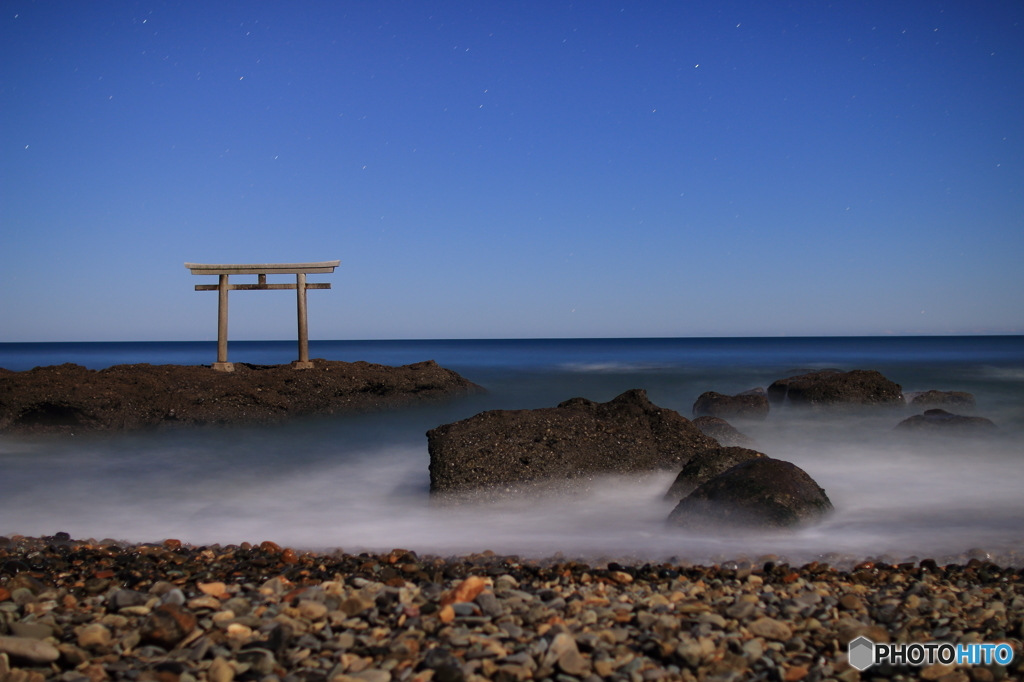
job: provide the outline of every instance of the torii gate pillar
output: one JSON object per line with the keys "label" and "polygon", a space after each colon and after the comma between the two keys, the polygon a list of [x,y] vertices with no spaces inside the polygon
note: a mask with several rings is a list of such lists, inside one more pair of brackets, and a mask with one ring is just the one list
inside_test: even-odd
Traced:
{"label": "torii gate pillar", "polygon": [[[233,363],[227,361],[228,309],[228,290],[280,290],[295,289],[297,294],[298,346],[299,359],[291,364],[296,369],[308,369],[313,367],[308,355],[308,323],[306,289],[331,289],[330,283],[306,283],[306,275],[313,273],[333,273],[340,260],[323,262],[279,264],[206,264],[184,263],[193,275],[219,275],[218,285],[195,285],[195,291],[218,291],[218,348],[217,361],[213,365],[213,370],[230,372],[234,370]],[[267,284],[266,274],[296,274],[296,284]],[[229,284],[229,276],[233,274],[256,274],[259,281],[255,284]]]}

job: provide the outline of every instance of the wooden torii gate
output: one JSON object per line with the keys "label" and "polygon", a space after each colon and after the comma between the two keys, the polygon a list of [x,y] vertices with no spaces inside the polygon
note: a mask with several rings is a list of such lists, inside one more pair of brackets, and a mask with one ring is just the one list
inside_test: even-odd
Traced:
{"label": "wooden torii gate", "polygon": [[[331,289],[331,283],[306,283],[306,274],[332,273],[340,263],[340,259],[327,262],[263,264],[206,264],[184,263],[193,275],[219,275],[219,285],[195,285],[195,291],[219,291],[218,326],[218,359],[212,366],[214,370],[229,372],[234,370],[233,363],[227,361],[228,295],[229,290],[284,290],[295,289],[297,293],[298,337],[299,359],[291,364],[296,369],[309,369],[314,365],[309,361],[306,294],[306,289]],[[269,274],[296,274],[296,284],[268,284],[265,277]],[[229,284],[229,275],[258,275],[257,284]]]}

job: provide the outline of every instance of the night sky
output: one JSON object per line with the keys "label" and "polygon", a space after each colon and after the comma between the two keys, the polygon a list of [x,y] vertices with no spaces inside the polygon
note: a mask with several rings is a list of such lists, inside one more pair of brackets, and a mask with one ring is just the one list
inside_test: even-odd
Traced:
{"label": "night sky", "polygon": [[[16,1],[0,3],[0,341],[201,340],[216,336],[216,295],[192,290],[215,279],[190,276],[182,262],[249,263],[342,260],[334,275],[310,275],[334,290],[309,292],[312,339],[716,336],[1024,333],[1024,2],[149,2]],[[231,295],[231,339],[294,339],[294,292],[236,292]]]}

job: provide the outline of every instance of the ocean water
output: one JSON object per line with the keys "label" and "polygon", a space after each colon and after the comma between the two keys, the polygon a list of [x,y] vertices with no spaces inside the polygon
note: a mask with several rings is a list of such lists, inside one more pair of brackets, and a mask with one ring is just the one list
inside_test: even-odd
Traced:
{"label": "ocean water", "polygon": [[[64,530],[74,537],[147,542],[173,537],[194,544],[272,541],[295,548],[382,552],[397,547],[444,556],[485,550],[538,558],[556,554],[591,561],[664,561],[706,563],[777,556],[795,563],[822,558],[840,566],[871,556],[891,561],[930,557],[950,562],[987,554],[1002,563],[1024,566],[1024,336],[966,337],[485,340],[310,342],[311,357],[402,364],[432,359],[488,389],[488,393],[430,405],[364,415],[303,418],[282,426],[221,428],[54,437],[0,437],[0,534],[47,535]],[[995,436],[900,439],[891,429],[914,410],[834,414],[787,408],[773,410],[766,421],[734,424],[758,442],[761,452],[799,465],[827,490],[836,512],[821,524],[794,532],[718,534],[687,533],[664,526],[672,505],[661,500],[672,474],[599,479],[585,489],[552,493],[536,498],[451,507],[430,501],[426,430],[485,410],[546,407],[576,396],[604,402],[631,388],[644,388],[653,402],[689,416],[695,397],[708,390],[732,394],[793,374],[795,369],[877,369],[910,392],[932,389],[970,391],[978,400],[977,412],[1000,426]],[[216,355],[213,342],[0,344],[0,366],[15,370],[72,361],[96,369],[123,363],[209,364]],[[229,355],[234,362],[285,363],[296,358],[294,342],[232,342]]]}

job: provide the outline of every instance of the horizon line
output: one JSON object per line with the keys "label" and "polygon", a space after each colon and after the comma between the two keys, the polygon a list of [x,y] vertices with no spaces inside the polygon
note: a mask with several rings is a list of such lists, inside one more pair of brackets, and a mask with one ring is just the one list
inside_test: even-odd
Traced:
{"label": "horizon line", "polygon": [[[309,339],[309,343],[453,342],[467,342],[552,341],[614,341],[677,340],[699,339],[710,340],[755,339],[875,339],[898,338],[966,338],[989,337],[1024,337],[1024,333],[1005,332],[1007,333],[968,333],[946,334],[911,333],[897,334],[840,334],[818,335],[772,335],[694,336],[586,337],[521,337],[395,338],[361,339]],[[217,343],[217,339],[195,339],[191,340],[117,340],[95,341],[0,341],[0,345],[29,344],[97,344],[132,343]],[[295,343],[295,339],[238,339],[229,341],[230,344],[243,343]]]}

